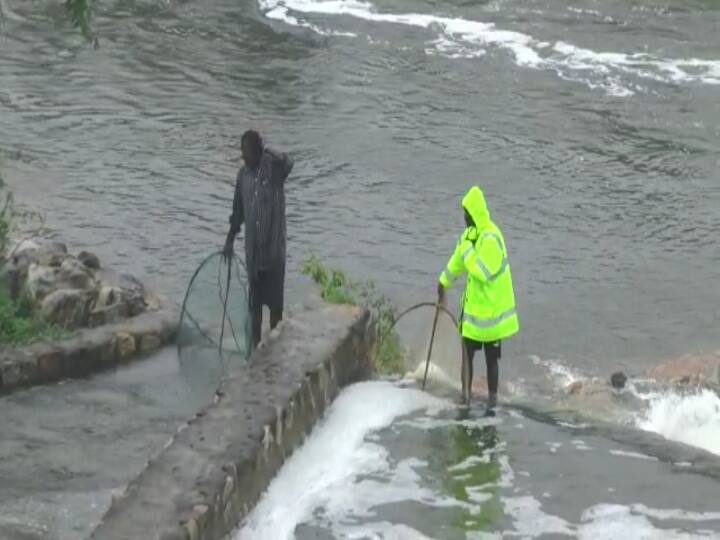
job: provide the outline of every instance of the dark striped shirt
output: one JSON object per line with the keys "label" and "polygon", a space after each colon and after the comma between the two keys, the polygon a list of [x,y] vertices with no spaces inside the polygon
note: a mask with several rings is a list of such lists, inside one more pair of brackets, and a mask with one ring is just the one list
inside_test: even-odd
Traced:
{"label": "dark striped shirt", "polygon": [[245,224],[245,241],[246,263],[249,277],[255,277],[258,271],[276,269],[285,264],[286,236],[285,203],[284,184],[293,167],[293,162],[286,154],[265,149],[260,164],[257,168],[242,167],[237,176],[233,206],[233,212],[230,218],[231,234],[235,235],[239,232],[241,225]]}

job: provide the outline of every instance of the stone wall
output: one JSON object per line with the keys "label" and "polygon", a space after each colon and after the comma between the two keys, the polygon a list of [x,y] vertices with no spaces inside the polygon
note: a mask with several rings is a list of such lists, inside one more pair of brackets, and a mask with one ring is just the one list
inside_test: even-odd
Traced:
{"label": "stone wall", "polygon": [[368,312],[352,306],[323,305],[307,307],[283,323],[247,363],[238,360],[229,366],[228,376],[219,389],[214,403],[184,426],[165,450],[148,464],[144,471],[113,504],[91,537],[100,540],[142,539],[147,540],[217,540],[227,537],[250,511],[291,452],[298,447],[342,387],[371,374],[370,353],[374,340]]}
{"label": "stone wall", "polygon": [[175,339],[178,321],[177,310],[165,308],[147,312],[115,324],[107,324],[99,327],[79,330],[64,339],[53,342],[44,342],[22,347],[0,347],[0,395],[25,387],[56,382],[62,379],[80,377],[126,362],[133,358],[156,350]]}
{"label": "stone wall", "polygon": [[116,273],[102,266],[97,256],[85,251],[73,256],[62,242],[35,239],[20,241],[0,263],[0,285],[14,302],[22,300],[30,307],[30,312],[67,333],[65,337],[21,347],[0,344],[0,395],[24,387],[55,382],[66,378],[81,377],[127,361],[134,357],[149,353],[172,341],[176,335],[179,312],[157,294],[147,290],[141,282],[131,275]]}

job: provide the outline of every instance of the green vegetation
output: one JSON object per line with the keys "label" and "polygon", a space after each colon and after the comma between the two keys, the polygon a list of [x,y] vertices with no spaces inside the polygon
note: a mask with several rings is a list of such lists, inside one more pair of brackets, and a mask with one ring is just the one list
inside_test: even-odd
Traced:
{"label": "green vegetation", "polygon": [[400,343],[399,337],[396,332],[390,330],[395,321],[396,309],[388,299],[377,290],[372,282],[357,283],[352,281],[341,270],[325,267],[320,260],[313,256],[303,265],[302,273],[311,278],[320,288],[322,298],[327,302],[342,304],[361,305],[367,308],[371,313],[375,327],[375,331],[380,341],[375,354],[375,363],[374,368],[380,375],[402,374],[404,369],[404,351]]}
{"label": "green vegetation", "polygon": [[[0,345],[8,344],[13,345],[25,344],[44,338],[56,338],[62,335],[62,330],[46,322],[36,313],[32,302],[27,292],[23,291],[16,302],[11,301],[6,281],[2,280],[0,284]],[[5,260],[6,259],[13,214],[12,195],[4,189],[4,181],[0,175],[0,193],[5,192],[5,201],[0,212],[0,276],[5,276]]]}
{"label": "green vegetation", "polygon": [[[11,194],[7,193],[3,205],[2,210],[0,210],[0,269],[3,265],[4,259],[8,246],[10,230],[10,218],[12,210],[12,198]],[[0,178],[0,193],[3,189],[3,180],[1,175]]]}
{"label": "green vegetation", "polygon": [[[498,444],[498,435],[495,426],[471,427],[459,425],[451,428],[449,440],[451,445],[448,452],[449,462],[447,468],[447,476],[443,484],[443,490],[459,501],[474,505],[471,495],[477,497],[481,492],[488,498],[481,503],[479,512],[472,512],[466,508],[460,509],[453,523],[458,530],[490,532],[503,514],[502,504],[500,500],[498,483],[503,475],[495,449]],[[459,470],[452,469],[459,464],[468,465]],[[480,457],[473,462],[468,462],[468,459]]]}
{"label": "green vegetation", "polygon": [[90,22],[92,14],[92,5],[95,0],[65,0],[65,7],[67,15],[74,28],[79,28],[85,38],[97,46],[97,39],[93,34],[90,26]]}
{"label": "green vegetation", "polygon": [[[97,48],[98,42],[97,37],[93,34],[90,23],[94,5],[94,0],[65,0],[64,6],[67,17],[74,28],[79,28],[83,36]],[[5,16],[3,9],[3,2],[0,0],[0,30]]]}
{"label": "green vegetation", "polygon": [[0,174],[0,200],[4,199],[0,213],[0,269],[4,268],[6,254],[8,246],[11,228],[11,224],[13,208],[13,203],[12,194],[5,189],[5,183],[1,173]]}
{"label": "green vegetation", "polygon": [[0,344],[19,345],[27,344],[43,339],[55,339],[63,336],[62,330],[48,323],[35,313],[31,302],[27,294],[22,294],[17,302],[13,302],[9,297],[8,293],[3,286],[0,290]]}

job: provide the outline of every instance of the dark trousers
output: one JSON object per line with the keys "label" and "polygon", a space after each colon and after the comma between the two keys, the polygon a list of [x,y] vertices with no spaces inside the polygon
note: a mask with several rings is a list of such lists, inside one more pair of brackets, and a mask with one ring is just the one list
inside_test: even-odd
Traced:
{"label": "dark trousers", "polygon": [[485,349],[485,355],[487,374],[488,394],[493,395],[497,394],[499,378],[499,364],[498,362],[501,357],[501,342],[479,342],[467,338],[463,338],[464,352],[464,359],[465,365],[463,371],[463,387],[466,388],[469,396],[473,377],[473,361],[475,353],[481,349]]}
{"label": "dark trousers", "polygon": [[284,306],[284,267],[273,270],[257,272],[255,278],[250,280],[249,287],[249,311],[251,319],[252,345],[255,349],[260,342],[262,332],[263,306],[267,306],[270,310],[270,328],[274,329],[282,319]]}

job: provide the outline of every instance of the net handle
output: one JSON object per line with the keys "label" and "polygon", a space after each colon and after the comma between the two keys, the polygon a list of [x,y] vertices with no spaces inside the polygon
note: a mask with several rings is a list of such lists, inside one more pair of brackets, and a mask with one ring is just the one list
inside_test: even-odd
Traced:
{"label": "net handle", "polygon": [[383,342],[387,339],[398,323],[403,317],[416,310],[422,307],[432,307],[445,313],[449,316],[457,331],[459,329],[456,317],[444,306],[435,302],[421,302],[406,309],[393,319],[392,323],[379,339],[372,365],[375,366],[377,362]]}

